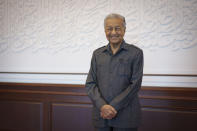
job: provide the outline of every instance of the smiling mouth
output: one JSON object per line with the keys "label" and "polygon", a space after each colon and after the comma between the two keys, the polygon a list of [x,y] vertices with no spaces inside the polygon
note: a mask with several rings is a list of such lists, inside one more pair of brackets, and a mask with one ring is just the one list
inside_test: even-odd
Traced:
{"label": "smiling mouth", "polygon": [[119,37],[117,36],[112,36],[109,38],[113,39],[117,39]]}

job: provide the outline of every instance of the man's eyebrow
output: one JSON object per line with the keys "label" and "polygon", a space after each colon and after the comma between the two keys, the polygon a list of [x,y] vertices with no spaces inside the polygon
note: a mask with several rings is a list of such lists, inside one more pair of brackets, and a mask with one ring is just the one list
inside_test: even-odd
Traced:
{"label": "man's eyebrow", "polygon": [[105,26],[108,27],[121,27],[119,26]]}

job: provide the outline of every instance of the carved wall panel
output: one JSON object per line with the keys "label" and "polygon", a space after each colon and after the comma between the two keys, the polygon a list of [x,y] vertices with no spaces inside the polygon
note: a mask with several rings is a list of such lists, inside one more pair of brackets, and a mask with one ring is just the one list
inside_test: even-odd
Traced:
{"label": "carved wall panel", "polygon": [[87,73],[89,68],[91,56],[94,49],[107,44],[103,27],[103,20],[107,14],[112,12],[121,14],[126,17],[127,29],[125,39],[128,43],[137,45],[144,50],[145,58],[145,74],[197,74],[197,62],[193,60],[192,56],[196,56],[197,46],[197,0],[110,0],[71,0],[13,0],[0,0],[0,72],[48,72],[52,73],[56,72],[75,73]]}

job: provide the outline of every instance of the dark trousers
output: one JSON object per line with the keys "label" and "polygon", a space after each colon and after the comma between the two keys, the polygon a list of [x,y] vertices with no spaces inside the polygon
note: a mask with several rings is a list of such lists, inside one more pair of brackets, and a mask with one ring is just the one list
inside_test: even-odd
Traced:
{"label": "dark trousers", "polygon": [[110,127],[106,127],[104,128],[96,128],[96,131],[138,131],[138,128],[120,128]]}

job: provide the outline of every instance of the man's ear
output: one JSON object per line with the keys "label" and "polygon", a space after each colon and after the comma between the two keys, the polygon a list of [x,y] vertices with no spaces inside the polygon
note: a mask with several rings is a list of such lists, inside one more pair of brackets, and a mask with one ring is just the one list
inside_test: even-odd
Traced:
{"label": "man's ear", "polygon": [[124,29],[124,34],[126,31],[126,26]]}

